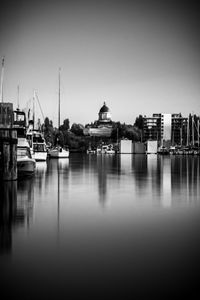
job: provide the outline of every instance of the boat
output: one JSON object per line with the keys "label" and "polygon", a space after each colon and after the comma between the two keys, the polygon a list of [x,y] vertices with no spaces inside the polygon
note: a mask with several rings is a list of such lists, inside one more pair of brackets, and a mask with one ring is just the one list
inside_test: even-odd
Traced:
{"label": "boat", "polygon": [[35,171],[36,163],[35,159],[33,159],[31,155],[30,146],[26,138],[26,116],[24,111],[20,110],[18,105],[18,107],[13,113],[13,128],[15,128],[17,132],[17,169],[18,177],[26,176],[29,175],[33,175]]}
{"label": "boat", "polygon": [[160,154],[164,155],[169,154],[169,150],[164,146],[160,146],[157,151],[158,154]]}
{"label": "boat", "polygon": [[88,149],[87,150],[87,154],[95,154],[96,152],[96,150],[91,147],[91,143],[90,142]]}
{"label": "boat", "polygon": [[30,146],[31,153],[32,157],[33,158],[37,161],[46,161],[47,159],[47,149],[45,140],[42,133],[38,130],[31,129],[33,128],[29,126],[30,127],[27,131],[26,137]]}
{"label": "boat", "polygon": [[43,114],[39,100],[35,90],[34,89],[33,102],[33,114],[31,119],[30,117],[30,113],[29,111],[28,118],[29,118],[28,123],[28,127],[26,133],[26,137],[30,146],[31,153],[32,157],[33,158],[37,161],[46,161],[47,159],[47,149],[45,140],[42,132],[41,127],[39,124],[36,124],[37,129],[36,127],[35,129],[35,99],[37,99],[41,110],[42,115],[43,117]]}
{"label": "boat", "polygon": [[[55,147],[48,149],[48,154],[49,158],[68,158],[69,156],[69,150],[68,148],[64,149],[61,145],[57,144]],[[59,85],[58,102],[58,131],[60,127],[60,67],[59,70]]]}
{"label": "boat", "polygon": [[27,176],[33,175],[35,171],[36,166],[36,162],[35,159],[32,158],[29,144],[26,138],[18,138],[17,145],[17,167],[18,177]]}
{"label": "boat", "polygon": [[177,150],[176,146],[170,146],[169,151],[170,156],[171,155],[175,155]]}
{"label": "boat", "polygon": [[48,154],[50,158],[68,158],[69,156],[69,150],[67,149],[65,149],[60,146],[57,146],[48,150]]}
{"label": "boat", "polygon": [[91,149],[87,149],[87,154],[95,154],[96,152],[96,151]]}
{"label": "boat", "polygon": [[114,154],[117,152],[113,149],[113,145],[111,144],[107,145],[102,145],[102,147],[97,149],[97,153],[100,154]]}

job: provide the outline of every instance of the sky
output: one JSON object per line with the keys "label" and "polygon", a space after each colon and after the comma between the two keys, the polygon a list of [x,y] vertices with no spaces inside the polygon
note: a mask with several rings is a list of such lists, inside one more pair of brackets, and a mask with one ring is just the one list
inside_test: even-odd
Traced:
{"label": "sky", "polygon": [[[186,1],[154,0],[136,0],[128,1],[124,0],[78,1],[57,0],[53,1],[48,0],[22,1],[3,0],[0,10],[0,57],[5,57],[3,89],[4,102],[12,102],[16,109],[18,96],[17,88],[19,84],[19,104],[21,109],[31,107],[34,90],[36,90],[44,116],[48,116],[53,122],[55,127],[58,123],[58,71],[61,67],[61,82],[60,86],[61,104],[61,124],[65,118],[69,118],[70,124],[77,123],[85,124],[98,120],[98,113],[104,101],[111,110],[112,120],[133,124],[139,114],[150,116],[154,113],[181,113],[184,117],[191,113],[200,114],[200,18],[200,8],[197,1],[191,0]],[[36,103],[36,117],[43,119],[39,107]]]}

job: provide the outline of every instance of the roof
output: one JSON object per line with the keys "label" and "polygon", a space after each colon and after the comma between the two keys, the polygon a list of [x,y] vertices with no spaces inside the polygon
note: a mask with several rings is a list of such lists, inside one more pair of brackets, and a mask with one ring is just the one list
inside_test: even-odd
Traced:
{"label": "roof", "polygon": [[103,113],[108,112],[110,111],[108,107],[107,108],[105,101],[104,104],[101,108],[99,112],[99,113]]}
{"label": "roof", "polygon": [[26,138],[18,138],[17,148],[18,147],[28,147],[29,148],[30,147],[28,142]]}

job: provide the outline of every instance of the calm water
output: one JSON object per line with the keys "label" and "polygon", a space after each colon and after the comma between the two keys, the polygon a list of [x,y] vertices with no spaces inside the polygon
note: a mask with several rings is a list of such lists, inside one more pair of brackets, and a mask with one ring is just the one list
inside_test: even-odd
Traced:
{"label": "calm water", "polygon": [[188,299],[198,299],[198,288],[200,245],[200,157],[136,155],[103,156],[72,154],[69,159],[53,160],[43,163],[38,162],[35,177],[21,181],[4,183],[1,187],[0,216],[0,246],[1,284],[6,290],[8,297],[11,293],[20,298],[60,298],[64,294],[66,299],[78,298],[82,299],[113,299],[117,296],[122,299],[133,298],[137,299],[155,297],[162,299],[166,296],[171,299],[176,295],[188,295]]}

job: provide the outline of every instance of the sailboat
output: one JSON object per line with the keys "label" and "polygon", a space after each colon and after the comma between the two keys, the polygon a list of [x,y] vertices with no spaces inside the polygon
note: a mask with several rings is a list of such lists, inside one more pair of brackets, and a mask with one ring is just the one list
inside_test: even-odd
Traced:
{"label": "sailboat", "polygon": [[[27,130],[26,137],[29,143],[31,150],[32,157],[37,161],[46,161],[47,159],[47,150],[46,143],[44,137],[42,133],[39,129],[35,129],[34,127],[35,119],[35,110],[33,106],[33,120],[29,120],[29,125]],[[34,107],[35,96],[36,98],[36,93],[34,90],[33,105]],[[37,98],[39,104],[39,100],[37,96]]]}
{"label": "sailboat", "polygon": [[17,167],[18,177],[21,177],[34,174],[36,166],[36,162],[34,158],[32,157],[31,152],[30,146],[27,140],[26,135],[26,117],[25,112],[21,111],[18,107],[13,113],[14,117],[13,128],[15,128],[17,132]]}
{"label": "sailboat", "polygon": [[[50,158],[68,158],[69,156],[69,149],[66,149],[62,148],[58,143],[55,147],[48,150],[48,154]],[[59,131],[60,123],[60,67],[59,70],[59,84],[58,101],[58,129]]]}

